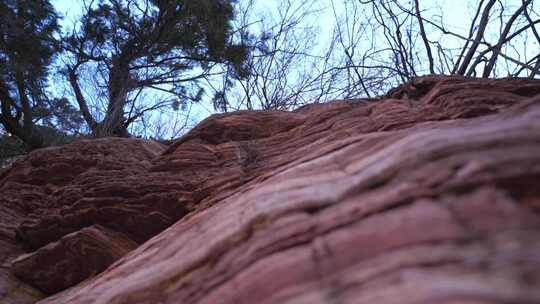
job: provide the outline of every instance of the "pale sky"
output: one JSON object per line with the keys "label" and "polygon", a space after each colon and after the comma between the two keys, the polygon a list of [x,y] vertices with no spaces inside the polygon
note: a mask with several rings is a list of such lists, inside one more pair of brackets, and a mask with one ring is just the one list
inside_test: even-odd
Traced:
{"label": "pale sky", "polygon": [[[476,8],[477,0],[420,0],[420,6],[423,11],[423,17],[435,21],[440,21],[442,15],[444,24],[448,29],[466,36],[469,30],[469,25]],[[81,8],[82,0],[51,0],[56,9],[64,18],[61,23],[64,30],[69,30],[77,19],[81,12]],[[320,35],[314,38],[320,40],[322,45],[327,37],[330,37],[334,22],[331,6],[332,0],[318,0],[323,7],[327,7],[317,19],[316,22],[320,27]],[[213,113],[212,105],[206,104],[198,104],[193,109],[191,117],[191,123],[192,125]],[[276,12],[276,8],[280,0],[257,0],[259,10],[266,12]],[[460,46],[457,41],[445,36],[443,41],[446,46]],[[520,4],[522,0],[500,0],[508,4]],[[429,40],[438,40],[436,34],[428,32]],[[339,8],[340,3],[348,0],[333,0],[335,5]],[[537,54],[537,50],[528,50],[529,52]],[[491,29],[493,32],[498,32],[499,28]],[[539,5],[538,1],[535,6]]]}

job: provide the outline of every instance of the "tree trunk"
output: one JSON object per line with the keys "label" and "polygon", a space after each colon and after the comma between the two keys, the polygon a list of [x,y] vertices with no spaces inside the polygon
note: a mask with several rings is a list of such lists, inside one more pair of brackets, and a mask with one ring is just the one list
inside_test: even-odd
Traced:
{"label": "tree trunk", "polygon": [[[10,95],[6,84],[0,81],[0,122],[4,127],[6,131],[12,134],[24,142],[28,150],[32,150],[40,148],[44,146],[44,141],[43,137],[36,128],[32,120],[32,113],[27,100],[23,110],[17,107],[15,102]],[[25,90],[21,90],[23,94]]]}
{"label": "tree trunk", "polygon": [[77,72],[77,65],[73,67],[68,66],[68,74],[69,82],[72,88],[81,113],[88,126],[91,130],[95,130],[97,128],[98,124],[92,115],[89,109],[88,105],[80,87],[78,80]]}
{"label": "tree trunk", "polygon": [[107,137],[111,136],[120,137],[128,137],[129,135],[124,115],[124,109],[132,83],[131,77],[129,71],[129,62],[125,57],[127,56],[120,56],[113,59],[113,64],[110,71],[108,87],[109,91],[109,98],[106,116],[103,121],[98,124],[97,128],[93,130],[94,136],[99,137]]}
{"label": "tree trunk", "polygon": [[100,138],[103,137],[129,137],[124,115],[124,108],[126,104],[129,92],[133,85],[129,70],[129,55],[119,55],[112,60],[112,66],[109,73],[108,90],[109,92],[107,106],[107,111],[104,118],[101,122],[97,122],[91,114],[87,103],[78,82],[78,78],[76,72],[78,65],[72,67],[68,67],[68,71],[69,81],[74,93],[81,112],[94,137]]}
{"label": "tree trunk", "polygon": [[123,121],[123,116],[113,115],[107,115],[103,121],[97,125],[97,127],[93,131],[93,135],[98,138],[105,137],[130,137],[129,133]]}

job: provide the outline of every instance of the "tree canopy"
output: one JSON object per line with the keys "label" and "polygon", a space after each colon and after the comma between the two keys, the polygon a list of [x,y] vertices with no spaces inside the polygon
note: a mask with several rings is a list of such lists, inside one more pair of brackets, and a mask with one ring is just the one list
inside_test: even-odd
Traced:
{"label": "tree canopy", "polygon": [[76,127],[80,120],[78,113],[66,99],[59,99],[51,98],[46,89],[51,64],[59,50],[58,33],[59,29],[58,16],[49,0],[0,0],[0,122],[6,131],[18,137],[31,149],[41,147],[45,144],[42,130],[36,124],[52,126]]}
{"label": "tree canopy", "polygon": [[[93,133],[98,136],[127,136],[127,126],[140,117],[147,111],[169,105],[175,105],[200,98],[202,91],[196,81],[212,74],[212,67],[219,64],[232,65],[237,76],[243,75],[242,65],[248,49],[233,41],[231,22],[234,16],[232,1],[226,0],[176,1],[172,0],[137,1],[118,0],[101,1],[96,5],[87,7],[79,25],[64,41],[64,49],[70,53],[70,61],[66,68],[70,83],[83,116]],[[97,120],[98,113],[92,111],[81,87],[80,72],[82,66],[94,70],[95,89],[101,90],[106,110],[101,121]],[[144,89],[151,89],[171,94],[170,99],[156,101],[139,106],[136,101]]]}

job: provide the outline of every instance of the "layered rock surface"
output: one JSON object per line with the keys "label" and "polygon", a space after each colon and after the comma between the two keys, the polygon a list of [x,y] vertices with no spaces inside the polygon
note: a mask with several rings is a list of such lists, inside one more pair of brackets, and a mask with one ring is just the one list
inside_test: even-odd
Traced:
{"label": "layered rock surface", "polygon": [[226,303],[540,303],[540,81],[521,79],[488,80],[430,76],[418,79],[390,91],[386,97],[375,100],[352,100],[310,105],[292,112],[240,112],[212,116],[171,145],[135,139],[82,140],[67,146],[35,151],[0,175],[0,303]]}

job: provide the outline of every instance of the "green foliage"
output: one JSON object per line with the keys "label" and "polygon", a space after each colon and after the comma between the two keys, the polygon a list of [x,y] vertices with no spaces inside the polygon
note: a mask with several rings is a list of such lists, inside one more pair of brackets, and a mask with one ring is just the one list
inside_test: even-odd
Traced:
{"label": "green foliage", "polygon": [[55,127],[53,127],[38,125],[36,128],[43,138],[44,142],[44,146],[59,146],[72,143],[79,135],[69,134],[60,130]]}
{"label": "green foliage", "polygon": [[26,152],[26,148],[23,142],[17,138],[6,134],[0,134],[0,165],[7,159],[27,153]]}
{"label": "green foliage", "polygon": [[35,108],[36,113],[35,117],[43,117],[40,122],[44,126],[51,128],[55,128],[63,132],[67,132],[77,134],[82,127],[84,121],[80,114],[79,110],[74,107],[67,98],[55,98],[49,102],[45,108]]}
{"label": "green foliage", "polygon": [[59,28],[57,15],[49,1],[45,0],[0,0],[0,123],[5,130],[25,143],[25,147],[32,149],[41,147],[52,141],[46,137],[51,133],[44,126],[59,128],[71,132],[78,130],[82,122],[78,111],[65,99],[50,98],[47,86],[50,66],[60,49],[60,44],[57,39]]}
{"label": "green foliage", "polygon": [[[51,128],[59,130],[57,134],[77,134],[85,120],[95,136],[127,135],[127,126],[149,111],[168,106],[174,110],[186,110],[188,102],[201,100],[206,95],[199,81],[209,81],[217,69],[229,77],[243,78],[248,73],[245,64],[249,48],[233,39],[234,32],[231,23],[234,17],[233,0],[156,0],[142,1],[120,0],[99,0],[80,4],[87,5],[77,26],[60,41],[58,22],[59,18],[49,0],[0,0],[0,122],[2,129],[23,141],[30,150],[52,144],[55,140],[48,139]],[[74,91],[79,109],[74,108],[67,98],[53,98],[47,87],[51,64],[61,51],[68,51],[65,58],[69,62],[64,70]],[[150,89],[171,94],[171,98],[162,98],[153,104],[146,101],[138,104],[136,100],[142,90]],[[82,72],[95,71],[91,87],[80,88],[78,74]],[[86,92],[91,92],[93,101],[100,105],[97,110],[104,118],[97,122],[94,104],[89,106],[85,99]]]}
{"label": "green foliage", "polygon": [[59,29],[57,21],[58,17],[49,1],[41,0],[0,0],[0,76],[4,81],[13,82],[17,79],[17,74],[23,74],[25,84],[35,97],[39,98],[43,88],[43,82],[48,73],[48,67],[57,52],[59,45],[54,36]]}
{"label": "green foliage", "polygon": [[[229,74],[236,77],[241,77],[246,74],[245,62],[248,51],[246,46],[234,42],[232,38],[233,32],[231,22],[234,17],[233,0],[183,0],[153,0],[148,2],[120,0],[102,0],[87,8],[77,28],[64,39],[64,47],[71,55],[71,62],[66,69],[75,94],[86,121],[95,134],[101,129],[110,130],[114,133],[106,133],[97,136],[106,136],[124,133],[119,130],[143,115],[146,111],[153,110],[167,105],[161,104],[149,104],[134,106],[138,94],[129,94],[149,88],[173,95],[170,100],[194,101],[200,99],[202,91],[198,81],[213,74],[212,69],[219,65],[225,65],[231,68]],[[97,95],[106,97],[107,110],[103,122],[97,122],[88,109],[86,98],[80,94],[78,68],[83,65],[95,69],[100,78],[98,88],[105,89]],[[180,104],[167,104],[176,110]],[[96,85],[89,89],[96,91]],[[126,108],[131,109],[125,113]]]}
{"label": "green foliage", "polygon": [[134,73],[139,79],[144,77],[140,74],[136,75],[139,70],[146,70],[145,67],[153,67],[169,73],[183,72],[194,67],[195,64],[200,64],[204,67],[216,62],[230,62],[239,67],[247,55],[246,47],[231,42],[232,28],[230,22],[233,17],[232,1],[216,0],[181,1],[173,0],[153,0],[147,7],[136,1],[111,0],[109,1],[100,1],[96,6],[89,9],[82,19],[80,29],[65,38],[66,46],[82,62],[91,61],[111,63],[115,58],[130,65]]}

